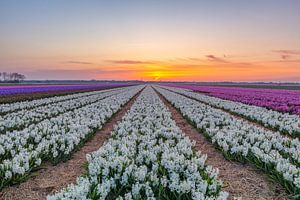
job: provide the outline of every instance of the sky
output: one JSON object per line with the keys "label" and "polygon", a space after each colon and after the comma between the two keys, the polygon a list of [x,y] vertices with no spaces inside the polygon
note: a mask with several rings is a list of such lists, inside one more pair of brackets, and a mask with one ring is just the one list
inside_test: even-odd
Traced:
{"label": "sky", "polygon": [[152,0],[147,1],[135,0],[34,0],[1,0],[0,5],[0,71],[15,72],[23,73],[29,79],[81,79],[87,80],[94,79],[177,81],[300,81],[300,0],[253,0],[249,1],[233,0]]}

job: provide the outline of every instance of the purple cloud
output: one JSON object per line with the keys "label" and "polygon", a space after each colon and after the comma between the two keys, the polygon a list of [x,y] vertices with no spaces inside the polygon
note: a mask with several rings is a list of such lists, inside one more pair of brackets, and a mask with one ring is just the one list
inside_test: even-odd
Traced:
{"label": "purple cloud", "polygon": [[147,61],[132,60],[108,60],[108,62],[109,62],[117,64],[153,64],[153,62]]}
{"label": "purple cloud", "polygon": [[276,53],[289,55],[292,54],[296,55],[300,55],[300,50],[272,50],[272,52]]}
{"label": "purple cloud", "polygon": [[227,61],[221,58],[217,57],[213,55],[206,55],[206,58],[211,61],[213,61],[227,63]]}
{"label": "purple cloud", "polygon": [[62,63],[74,64],[78,64],[89,65],[94,64],[90,62],[80,61],[76,61],[70,60],[72,61],[66,61]]}
{"label": "purple cloud", "polygon": [[300,55],[300,51],[298,50],[273,50],[272,52],[279,54],[280,54],[280,55],[283,61],[284,60],[285,60],[292,57],[291,55]]}
{"label": "purple cloud", "polygon": [[282,56],[281,54],[281,58],[284,60],[290,57],[291,56],[283,54]]}

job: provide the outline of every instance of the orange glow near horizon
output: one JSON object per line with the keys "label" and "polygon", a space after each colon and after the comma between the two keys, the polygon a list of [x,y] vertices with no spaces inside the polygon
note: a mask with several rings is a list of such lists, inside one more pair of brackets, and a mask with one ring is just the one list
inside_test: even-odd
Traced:
{"label": "orange glow near horizon", "polygon": [[[201,58],[183,58],[159,60],[136,60],[124,59],[112,60],[106,59],[102,60],[92,59],[71,59],[64,61],[50,61],[44,68],[39,67],[47,62],[41,60],[24,62],[23,66],[29,65],[28,69],[25,68],[24,74],[28,73],[32,74],[33,79],[36,77],[46,77],[43,79],[81,79],[132,80],[157,81],[286,81],[299,81],[300,67],[300,59],[288,60],[280,60],[276,59],[264,61],[252,61],[240,59],[221,58],[216,56],[198,56]],[[55,69],[46,66],[58,66],[54,68]]]}
{"label": "orange glow near horizon", "polygon": [[188,61],[173,62],[171,63],[153,66],[143,66],[142,69],[137,70],[137,77],[144,77],[141,79],[148,81],[265,81],[274,81],[289,80],[296,81],[300,79],[296,75],[300,73],[300,59],[292,62],[277,61],[261,62],[249,62],[245,63],[241,62],[225,62],[201,60],[194,62],[192,62]]}

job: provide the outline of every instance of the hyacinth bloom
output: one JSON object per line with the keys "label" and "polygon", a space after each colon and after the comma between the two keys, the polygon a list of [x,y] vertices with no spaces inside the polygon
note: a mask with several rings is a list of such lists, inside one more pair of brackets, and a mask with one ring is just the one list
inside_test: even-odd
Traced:
{"label": "hyacinth bloom", "polygon": [[32,85],[12,86],[0,86],[0,96],[3,95],[22,94],[40,92],[60,91],[72,90],[89,89],[104,89],[116,87],[128,86],[130,84],[85,84],[79,85],[81,84],[77,85]]}
{"label": "hyacinth bloom", "polygon": [[264,107],[282,112],[287,112],[296,114],[300,115],[300,91],[298,90],[271,89],[267,89],[259,88],[261,89],[253,88],[226,87],[214,86],[205,86],[185,85],[181,85],[173,84],[167,86],[171,86],[188,89],[199,92],[204,93],[208,95],[224,99],[229,100],[245,103],[246,104]]}

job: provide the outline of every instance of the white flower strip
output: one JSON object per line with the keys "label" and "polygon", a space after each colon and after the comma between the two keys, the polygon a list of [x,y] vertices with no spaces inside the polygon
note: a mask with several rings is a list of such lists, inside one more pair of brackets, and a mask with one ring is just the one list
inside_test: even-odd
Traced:
{"label": "white flower strip", "polygon": [[135,86],[122,92],[83,107],[64,113],[53,118],[44,120],[41,122],[30,126],[20,131],[13,131],[7,134],[0,135],[0,188],[4,186],[21,180],[35,167],[39,166],[43,160],[52,160],[53,162],[57,162],[69,156],[72,151],[99,128],[128,101],[144,87],[142,86]]}
{"label": "white flower strip", "polygon": [[[200,103],[199,105],[201,105],[205,107],[206,108],[212,109],[213,112],[216,113],[220,114],[220,116],[230,119],[232,118],[238,122],[242,122],[243,123],[238,125],[243,125],[247,126],[247,131],[252,133],[257,133],[256,137],[260,137],[260,141],[266,140],[267,141],[272,141],[270,142],[265,142],[264,144],[266,149],[271,149],[271,148],[275,149],[281,153],[281,154],[290,159],[292,159],[292,162],[298,166],[300,166],[300,143],[299,138],[295,138],[295,139],[283,136],[278,132],[270,131],[256,126],[252,124],[242,120],[239,120],[231,115],[218,109],[213,109],[212,107],[208,106],[204,106],[205,104]],[[169,88],[162,87],[168,90]]]}
{"label": "white flower strip", "polygon": [[28,101],[15,102],[15,103],[0,104],[0,115],[19,110],[25,109],[27,110],[36,107],[53,103],[68,100],[78,98],[91,95],[97,94],[109,91],[118,90],[122,88],[114,88],[116,89],[101,90],[99,91],[85,92],[73,94],[61,96],[57,96],[53,97],[39,99]]}
{"label": "white flower strip", "polygon": [[45,105],[43,106],[39,106],[29,110],[25,109],[15,112],[9,113],[3,116],[0,116],[0,134],[11,130],[15,130],[26,127],[31,124],[36,123],[44,119],[53,117],[73,109],[79,108],[85,105],[87,105],[109,96],[120,93],[125,91],[130,90],[130,86],[125,88],[95,92],[92,94],[90,94],[76,98]]}
{"label": "white flower strip", "polygon": [[[92,103],[84,107],[79,108],[59,115],[42,121],[39,123],[33,124],[21,130],[17,131],[15,130],[6,132],[5,134],[0,134],[0,161],[10,158],[14,156],[22,150],[24,146],[28,146],[29,142],[33,141],[37,143],[41,140],[42,136],[40,133],[47,135],[47,133],[42,130],[47,130],[50,126],[56,125],[56,122],[61,120],[78,120],[75,115],[81,115],[80,111],[84,111],[91,108],[96,105],[101,106],[107,102],[108,102],[115,98],[114,96],[106,99],[98,100],[98,102]],[[121,94],[137,88],[136,86],[133,87],[129,87],[125,89],[113,92],[116,94],[123,95]],[[65,124],[68,125],[67,122],[61,122],[57,125],[61,126]],[[106,105],[101,109],[106,109]],[[29,146],[30,149],[34,147]],[[61,127],[55,127],[56,129]]]}
{"label": "white flower strip", "polygon": [[159,87],[155,88],[186,117],[196,125],[198,129],[199,129],[216,144],[220,147],[226,156],[239,160],[246,160],[250,161],[271,174],[286,187],[289,191],[299,194],[300,192],[300,172],[299,163],[300,144],[298,139],[292,139],[283,136],[279,133],[271,132],[253,125],[237,118],[225,112],[178,94]]}
{"label": "white flower strip", "polygon": [[261,124],[266,127],[270,127],[274,129],[279,130],[280,132],[294,136],[300,136],[300,117],[297,115],[287,113],[283,113],[272,110],[262,107],[244,104],[243,103],[226,100],[197,93],[187,90],[178,88],[168,87],[163,87],[163,88],[191,97],[215,107],[223,109],[236,114],[240,115],[257,122]]}
{"label": "white flower strip", "polygon": [[110,139],[97,151],[87,156],[88,164],[88,176],[78,178],[76,185],[71,185],[56,195],[48,196],[48,200],[77,199],[116,199],[120,200],[141,199],[190,199],[201,200],[226,199],[229,194],[221,191],[221,182],[217,180],[218,170],[206,165],[205,166],[206,155],[202,155],[198,152],[193,151],[193,143],[182,132],[171,118],[171,114],[157,95],[149,85],[137,99],[132,107],[115,128]]}

